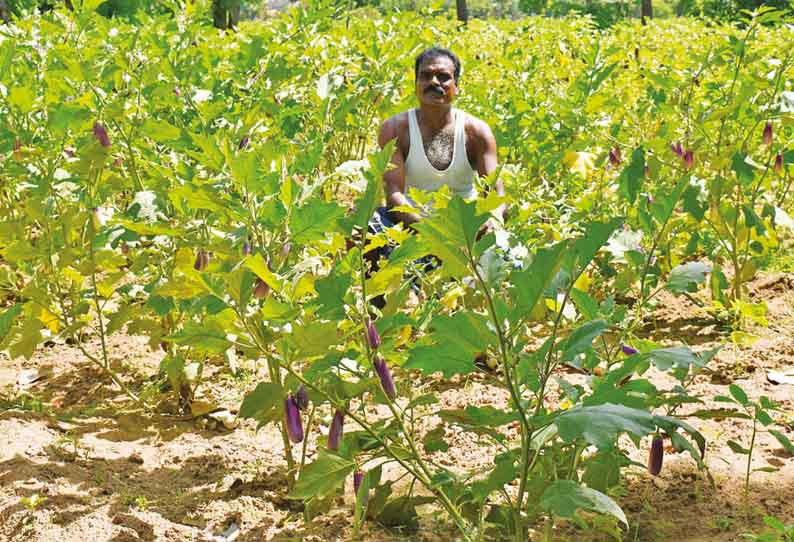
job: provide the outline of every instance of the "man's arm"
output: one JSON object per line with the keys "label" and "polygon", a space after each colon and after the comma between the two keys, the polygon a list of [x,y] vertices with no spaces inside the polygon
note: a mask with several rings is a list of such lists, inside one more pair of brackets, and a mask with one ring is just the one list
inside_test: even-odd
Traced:
{"label": "man's arm", "polygon": [[[481,120],[477,120],[475,126],[475,140],[477,144],[475,153],[476,161],[476,169],[480,177],[489,177],[497,168],[497,147],[495,138],[489,126]],[[493,187],[496,191],[497,195],[504,196],[504,188],[501,179],[497,179]],[[504,219],[507,206],[503,204],[497,208],[496,213]]]}
{"label": "man's arm", "polygon": [[[395,167],[384,173],[383,180],[387,207],[390,209],[397,206],[410,205],[404,193],[405,187],[405,169],[404,159],[401,151],[397,145],[391,158],[391,162]],[[379,135],[379,145],[382,149],[390,140],[397,140],[398,134],[397,126],[398,122],[397,117],[393,117],[382,124]],[[419,221],[421,216],[413,213],[393,212],[389,213],[396,222],[402,222],[408,226]]]}

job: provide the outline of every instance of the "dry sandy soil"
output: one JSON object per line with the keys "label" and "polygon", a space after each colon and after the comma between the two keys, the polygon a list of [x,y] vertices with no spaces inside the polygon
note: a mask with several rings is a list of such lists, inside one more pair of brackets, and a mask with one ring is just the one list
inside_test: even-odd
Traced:
{"label": "dry sandy soil", "polygon": [[[334,510],[305,525],[298,504],[287,499],[281,438],[271,426],[256,432],[253,422],[246,421],[233,431],[203,427],[200,422],[162,413],[168,408],[151,414],[134,408],[103,374],[85,362],[78,351],[66,345],[52,345],[28,361],[0,358],[0,391],[5,399],[0,408],[0,540],[11,542],[174,541],[212,540],[234,522],[241,529],[236,541],[332,541],[352,539],[352,491],[338,498]],[[708,439],[706,461],[714,486],[687,455],[667,453],[662,474],[655,478],[639,467],[629,468],[617,499],[629,516],[630,528],[622,533],[626,541],[743,541],[742,533],[761,532],[763,515],[773,515],[790,523],[794,515],[794,461],[769,434],[760,434],[752,468],[772,466],[780,470],[774,473],[755,472],[751,479],[749,518],[743,500],[744,461],[725,446],[730,438],[747,443],[751,426],[743,420],[708,421],[690,420]],[[783,432],[794,441],[794,386],[769,383],[766,371],[794,368],[794,276],[769,274],[753,283],[753,296],[768,303],[769,326],[749,330],[761,338],[748,347],[728,344],[711,364],[712,372],[697,379],[695,390],[707,398],[726,393],[729,383],[739,383],[754,399],[764,394],[782,405]],[[690,302],[670,299],[663,304],[648,327],[648,336],[660,341],[682,340],[699,349],[731,341]],[[505,403],[505,397],[479,374],[453,383],[428,378],[420,384],[439,392],[443,408]],[[139,386],[157,371],[161,353],[151,351],[141,337],[117,336],[111,343],[114,360],[131,385]],[[244,377],[232,377],[221,363],[211,367],[208,383],[200,389],[201,398],[237,410],[243,394],[264,378],[264,368],[245,367]],[[455,540],[455,533],[430,510],[425,510],[417,532],[398,532],[368,523],[356,539],[371,542],[393,540],[428,541]],[[446,428],[449,452],[435,452],[434,459],[447,467],[487,465],[493,456],[487,448],[475,446],[473,436]],[[21,370],[39,367],[51,367],[51,375],[22,391],[16,385]],[[595,529],[584,533],[564,526],[556,531],[556,540],[613,540]],[[628,444],[633,458],[644,464],[648,449]],[[316,453],[313,441],[309,446],[309,459]],[[664,374],[651,377],[664,384]],[[430,415],[426,426],[435,426]]]}

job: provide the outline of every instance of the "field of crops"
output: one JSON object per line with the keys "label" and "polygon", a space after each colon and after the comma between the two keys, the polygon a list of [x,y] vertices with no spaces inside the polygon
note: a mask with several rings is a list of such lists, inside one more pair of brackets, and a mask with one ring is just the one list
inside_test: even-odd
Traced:
{"label": "field of crops", "polygon": [[[0,26],[0,493],[0,538],[11,541],[134,540],[743,540],[746,532],[770,541],[794,540],[794,410],[794,275],[789,275],[794,234],[794,27],[783,13],[764,10],[732,28],[684,18],[598,30],[584,18],[457,22],[410,12],[393,16],[312,6],[222,32],[209,27],[197,4],[133,22],[102,17],[86,2],[74,12],[58,9]],[[412,195],[428,209],[415,232],[402,227],[371,235],[366,223],[380,204],[392,147],[377,149],[378,126],[385,118],[415,106],[413,59],[424,48],[438,43],[459,53],[464,67],[456,106],[487,121],[498,140],[499,166],[482,188],[500,178],[507,191],[469,202],[444,192]],[[494,209],[509,206],[504,225],[477,236]],[[395,251],[371,273],[367,255],[388,243]],[[420,265],[431,254],[440,266]]]}

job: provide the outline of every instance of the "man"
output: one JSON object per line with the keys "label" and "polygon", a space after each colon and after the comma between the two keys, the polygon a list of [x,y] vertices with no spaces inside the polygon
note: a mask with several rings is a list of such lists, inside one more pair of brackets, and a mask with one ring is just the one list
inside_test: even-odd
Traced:
{"label": "man", "polygon": [[[422,52],[415,59],[415,91],[420,107],[396,115],[386,120],[380,128],[379,141],[381,148],[396,138],[396,148],[391,160],[395,167],[384,174],[384,184],[387,208],[410,205],[416,207],[407,190],[412,187],[427,191],[435,191],[445,185],[449,186],[451,193],[466,198],[477,198],[475,178],[488,176],[497,168],[497,149],[495,139],[489,127],[485,122],[452,107],[453,102],[458,93],[461,65],[456,55],[447,49],[433,47]],[[379,210],[370,226],[376,232],[400,222],[409,227],[421,219],[420,213]],[[503,184],[497,180],[494,187],[498,195],[503,195]],[[487,222],[481,233],[491,226]]]}

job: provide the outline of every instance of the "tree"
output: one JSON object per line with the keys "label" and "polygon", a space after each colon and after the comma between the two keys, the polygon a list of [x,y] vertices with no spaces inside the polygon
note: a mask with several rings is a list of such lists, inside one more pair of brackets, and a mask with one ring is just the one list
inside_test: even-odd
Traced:
{"label": "tree", "polygon": [[645,25],[646,23],[646,18],[653,18],[652,0],[641,0],[641,16],[642,24]]}
{"label": "tree", "polygon": [[221,29],[234,29],[238,24],[240,16],[240,0],[213,0],[212,4],[214,27]]}
{"label": "tree", "polygon": [[467,24],[468,18],[468,9],[466,0],[456,0],[456,6],[457,16],[458,20],[462,21]]}

